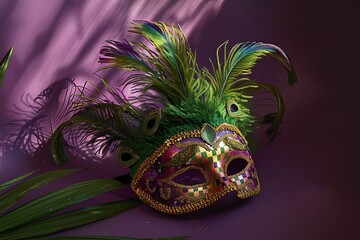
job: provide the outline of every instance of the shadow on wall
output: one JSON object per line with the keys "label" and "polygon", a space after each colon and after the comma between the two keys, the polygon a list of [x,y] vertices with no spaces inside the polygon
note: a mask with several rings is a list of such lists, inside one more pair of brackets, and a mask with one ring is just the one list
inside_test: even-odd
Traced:
{"label": "shadow on wall", "polygon": [[[172,23],[180,23],[188,37],[195,27],[198,27],[208,19],[218,13],[222,5],[222,1],[184,1],[177,2],[166,0],[156,2],[143,0],[137,1],[107,1],[105,5],[103,1],[59,1],[53,3],[43,0],[29,2],[25,1],[7,1],[1,3],[0,14],[0,30],[4,35],[0,44],[1,53],[13,45],[15,50],[8,72],[7,79],[0,91],[1,108],[7,108],[14,103],[20,103],[19,99],[22,93],[26,92],[35,96],[53,82],[64,77],[75,78],[77,83],[92,79],[91,73],[95,71],[98,53],[103,42],[108,39],[116,40],[126,37],[129,24],[135,19],[156,20],[162,20]],[[110,72],[106,77],[108,81],[115,78],[114,72]]]}
{"label": "shadow on wall", "polygon": [[[16,155],[22,154],[21,159],[37,157],[48,159],[50,146],[49,139],[54,130],[70,116],[65,115],[74,107],[72,103],[76,98],[73,94],[80,93],[86,81],[99,82],[98,77],[92,74],[97,68],[97,60],[100,48],[107,39],[120,40],[128,36],[127,30],[131,22],[136,19],[153,20],[161,20],[171,23],[180,23],[188,37],[195,28],[200,28],[210,17],[214,17],[220,10],[224,1],[184,1],[176,2],[168,0],[156,1],[156,5],[151,1],[142,0],[136,1],[106,1],[105,5],[103,1],[58,1],[52,4],[45,0],[31,1],[7,1],[1,3],[0,12],[0,31],[5,33],[0,44],[0,55],[10,47],[14,45],[14,53],[10,62],[6,77],[0,89],[0,111],[2,115],[0,133],[0,158],[12,158]],[[123,77],[117,70],[111,70],[104,73],[103,78],[115,85],[121,81]],[[85,159],[91,158],[92,162],[102,162],[103,158],[70,148],[69,149],[76,158]]]}

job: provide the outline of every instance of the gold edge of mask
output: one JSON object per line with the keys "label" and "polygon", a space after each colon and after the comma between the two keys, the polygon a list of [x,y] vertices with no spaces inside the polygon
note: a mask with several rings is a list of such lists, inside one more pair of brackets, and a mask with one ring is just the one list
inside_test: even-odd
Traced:
{"label": "gold edge of mask", "polygon": [[[230,186],[232,187],[227,187],[223,190],[219,192],[214,193],[213,197],[202,199],[198,202],[194,203],[190,203],[186,205],[180,206],[168,206],[164,204],[160,203],[152,198],[151,196],[140,189],[139,188],[135,191],[139,198],[146,203],[155,209],[161,212],[174,215],[188,213],[204,208],[212,204],[218,200],[226,194],[230,192],[239,190],[234,186]],[[241,200],[256,195],[260,192],[260,185],[258,182],[258,186],[250,191],[243,194]]]}
{"label": "gold edge of mask", "polygon": [[[152,207],[162,212],[170,214],[179,214],[192,212],[210,205],[229,192],[237,190],[237,187],[227,187],[223,190],[214,194],[211,198],[207,198],[203,199],[196,203],[190,203],[186,205],[180,206],[168,206],[164,204],[160,203],[154,199],[148,194],[143,191],[137,187],[138,182],[146,171],[151,167],[160,156],[162,156],[169,147],[179,141],[189,138],[201,137],[201,130],[194,130],[190,131],[185,131],[175,135],[169,139],[165,141],[163,145],[159,147],[156,151],[141,164],[139,168],[136,172],[133,178],[131,185],[132,190],[138,195],[140,199]],[[237,127],[226,123],[224,123],[214,128],[217,132],[225,130],[233,131],[240,135],[246,143],[246,139]],[[259,185],[244,197],[244,198],[252,196],[258,194],[260,190],[260,183]]]}

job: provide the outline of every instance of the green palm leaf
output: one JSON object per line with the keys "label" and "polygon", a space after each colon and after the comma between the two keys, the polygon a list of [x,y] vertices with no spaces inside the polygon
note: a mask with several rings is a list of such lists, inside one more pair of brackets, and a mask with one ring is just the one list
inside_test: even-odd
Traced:
{"label": "green palm leaf", "polygon": [[13,52],[13,47],[11,47],[5,56],[0,63],[0,85],[1,85],[3,80],[5,76],[6,71],[8,67],[9,62]]}
{"label": "green palm leaf", "polygon": [[[97,179],[73,184],[48,194],[19,207],[12,211],[2,215],[0,218],[0,239],[4,240],[7,239],[15,240],[26,239],[70,239],[79,240],[83,239],[94,240],[123,240],[127,239],[132,240],[140,239],[138,238],[117,237],[105,236],[81,236],[49,237],[48,235],[63,230],[87,224],[110,217],[128,210],[138,205],[140,201],[136,199],[110,202],[83,208],[53,216],[55,213],[100,194],[118,188],[124,185],[113,179]],[[64,169],[49,172],[38,176],[19,184],[12,189],[0,195],[1,203],[4,211],[8,209],[28,192],[34,189],[44,185],[58,178],[76,171],[76,169]],[[10,180],[0,185],[1,189],[5,189],[15,184],[33,173],[32,172]],[[183,239],[187,237],[171,237],[167,238],[152,238],[154,239],[173,240]]]}
{"label": "green palm leaf", "polygon": [[45,185],[54,180],[72,173],[78,170],[74,169],[62,169],[60,170],[52,171],[35,177],[25,182],[18,185],[12,189],[5,193],[0,196],[0,213],[12,206],[29,192],[32,190]]}
{"label": "green palm leaf", "polygon": [[130,209],[136,206],[140,203],[137,199],[133,200],[126,200],[113,202],[109,203],[101,204],[77,210],[47,219],[25,225],[25,226],[12,230],[0,235],[0,239],[7,240],[29,239],[30,238],[46,236],[53,233],[63,230],[79,226],[90,223],[121,213]]}
{"label": "green palm leaf", "polygon": [[115,180],[111,179],[96,179],[71,185],[46,195],[20,207],[0,218],[0,232],[4,232],[13,228],[36,221],[51,215],[59,211],[78,203],[82,202],[99,194],[119,188],[122,184]]}
{"label": "green palm leaf", "polygon": [[34,173],[35,171],[28,173],[21,176],[17,177],[2,184],[0,184],[0,191],[1,191],[13,185],[27,177]]}
{"label": "green palm leaf", "polygon": [[33,238],[32,240],[77,240],[180,240],[188,238],[188,236],[167,237],[163,238],[140,238],[122,237],[102,236],[64,236],[60,237],[56,237],[38,238]]}

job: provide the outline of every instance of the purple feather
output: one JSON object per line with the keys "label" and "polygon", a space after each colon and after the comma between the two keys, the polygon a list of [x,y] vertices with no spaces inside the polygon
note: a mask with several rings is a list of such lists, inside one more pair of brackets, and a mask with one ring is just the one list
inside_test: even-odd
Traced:
{"label": "purple feather", "polygon": [[100,54],[104,56],[103,57],[99,56],[99,62],[104,63],[112,62],[113,58],[116,58],[117,55],[126,56],[142,60],[142,58],[138,51],[126,40],[123,42],[116,41],[112,40],[107,40],[106,42],[110,44],[109,46],[105,46],[100,50]]}
{"label": "purple feather", "polygon": [[156,25],[151,22],[144,20],[138,20],[134,21],[135,23],[140,25],[144,25],[144,24],[149,26],[159,33],[162,34],[163,34],[162,30]]}

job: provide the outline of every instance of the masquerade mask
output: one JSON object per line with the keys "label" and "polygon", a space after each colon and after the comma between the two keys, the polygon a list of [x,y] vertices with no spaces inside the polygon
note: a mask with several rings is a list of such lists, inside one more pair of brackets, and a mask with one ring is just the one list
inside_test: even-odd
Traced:
{"label": "masquerade mask", "polygon": [[[270,84],[252,80],[246,77],[258,60],[267,55],[274,57],[287,70],[290,85],[296,82],[296,77],[289,60],[281,49],[271,44],[255,43],[236,44],[228,53],[226,42],[219,47],[216,53],[217,60],[211,72],[205,68],[200,69],[196,63],[195,55],[190,48],[187,40],[180,28],[163,23],[136,22],[130,31],[145,39],[124,42],[108,41],[108,45],[102,48],[100,62],[106,64],[101,70],[114,67],[125,69],[131,73],[125,82],[125,86],[132,85],[132,94],[138,94],[125,99],[121,92],[112,88],[103,80],[104,86],[114,98],[114,102],[98,97],[84,97],[80,102],[78,112],[71,118],[57,129],[52,138],[52,148],[55,161],[59,163],[67,160],[63,148],[63,132],[71,128],[72,136],[82,135],[89,149],[94,148],[105,154],[109,150],[114,149],[119,164],[130,169],[130,174],[119,179],[123,181],[130,180],[132,189],[143,201],[158,210],[166,213],[175,214],[187,213],[208,206],[230,191],[236,191],[239,198],[247,198],[260,192],[260,184],[247,140],[254,124],[270,124],[267,133],[271,140],[277,136],[284,112],[284,104],[278,89]],[[255,115],[251,110],[249,101],[260,89],[271,94],[276,98],[277,111],[263,117]]]}
{"label": "masquerade mask", "polygon": [[168,213],[180,213],[189,212],[209,205],[228,192],[233,191],[237,191],[238,197],[243,198],[253,196],[259,192],[260,187],[257,175],[246,140],[239,130],[232,125],[224,124],[214,128],[207,124],[204,124],[203,129],[196,131],[184,132],[175,136],[169,140],[154,154],[143,163],[135,175],[133,180],[132,187],[142,200],[159,210]]}

